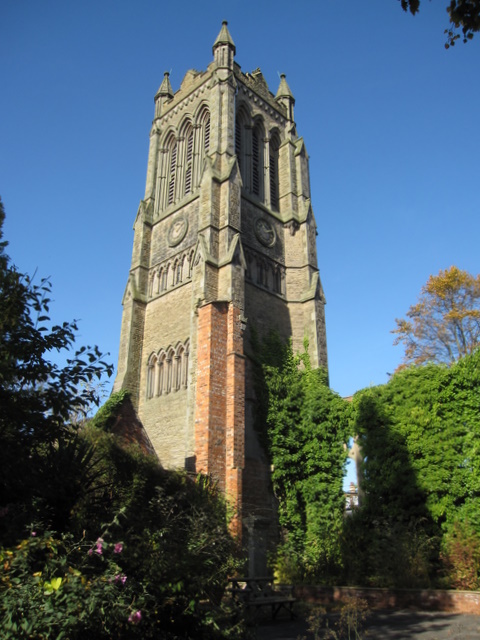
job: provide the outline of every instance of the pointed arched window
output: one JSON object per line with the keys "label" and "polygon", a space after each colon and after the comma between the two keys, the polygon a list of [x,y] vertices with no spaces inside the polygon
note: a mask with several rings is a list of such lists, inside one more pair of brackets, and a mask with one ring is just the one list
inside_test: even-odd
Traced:
{"label": "pointed arched window", "polygon": [[183,352],[182,359],[182,369],[181,386],[186,389],[188,385],[188,375],[189,353],[189,341],[187,338]]}
{"label": "pointed arched window", "polygon": [[200,183],[204,166],[205,157],[210,153],[210,135],[211,131],[210,114],[209,110],[204,104],[199,110],[195,122],[195,127],[196,134],[194,151],[193,186],[194,190]]}
{"label": "pointed arched window", "polygon": [[202,133],[202,138],[203,142],[202,146],[204,155],[208,155],[210,148],[210,125],[211,127],[210,119],[210,115],[209,110],[205,108],[202,112],[200,116],[200,122]]}
{"label": "pointed arched window", "polygon": [[191,193],[193,189],[193,173],[194,139],[194,131],[191,127],[186,130],[185,137],[185,142],[186,146],[185,151],[185,174],[184,191],[185,195]]}
{"label": "pointed arched window", "polygon": [[175,263],[174,268],[174,272],[175,284],[179,284],[182,282],[183,266],[183,258],[179,258]]}
{"label": "pointed arched window", "polygon": [[207,155],[210,149],[210,116],[208,113],[204,125],[204,151]]}
{"label": "pointed arched window", "polygon": [[273,273],[273,289],[275,293],[281,294],[282,292],[282,276],[280,267],[277,266],[274,270]]}
{"label": "pointed arched window", "polygon": [[174,376],[175,354],[173,348],[170,348],[167,354],[166,361],[165,389],[165,393],[170,393],[172,390],[174,382]]}
{"label": "pointed arched window", "polygon": [[241,164],[242,146],[242,137],[241,122],[239,117],[237,117],[235,125],[235,151],[239,164]]}
{"label": "pointed arched window", "polygon": [[154,396],[155,392],[156,374],[157,362],[157,358],[156,354],[152,354],[149,359],[148,363],[147,376],[147,398],[150,399]]}
{"label": "pointed arched window", "polygon": [[259,140],[258,131],[254,130],[252,134],[252,191],[256,196],[260,195],[260,173],[261,169],[260,160],[260,144]]}
{"label": "pointed arched window", "polygon": [[269,151],[269,160],[270,202],[272,209],[279,211],[279,172],[278,168],[279,164],[279,152],[280,140],[277,132],[274,132],[270,138]]}
{"label": "pointed arched window", "polygon": [[148,294],[150,297],[153,296],[156,279],[156,271],[154,271],[154,272],[150,274],[149,281],[149,285]]}
{"label": "pointed arched window", "polygon": [[252,131],[252,167],[251,188],[251,192],[259,198],[263,200],[264,194],[264,133],[263,128],[260,122],[257,121]]}
{"label": "pointed arched window", "polygon": [[177,167],[177,142],[173,136],[169,139],[168,148],[168,161],[167,184],[167,203],[168,205],[172,204],[175,200],[176,173]]}
{"label": "pointed arched window", "polygon": [[189,347],[190,343],[188,338],[184,343],[178,343],[176,348],[170,347],[166,353],[162,348],[158,353],[154,353],[149,357],[147,365],[147,399],[168,394],[173,391],[187,388],[188,384]]}
{"label": "pointed arched window", "polygon": [[175,369],[175,376],[174,389],[179,390],[182,386],[183,370],[183,366],[184,356],[185,350],[183,345],[179,345],[175,357],[176,364]]}
{"label": "pointed arched window", "polygon": [[164,390],[165,362],[166,357],[164,351],[159,354],[157,365],[156,393],[157,397],[163,394]]}
{"label": "pointed arched window", "polygon": [[246,155],[248,152],[248,148],[246,136],[247,126],[249,119],[244,108],[240,107],[236,115],[235,126],[235,154],[236,154],[239,167],[242,178],[244,189],[249,190],[250,186],[250,176],[248,174]]}
{"label": "pointed arched window", "polygon": [[167,264],[161,271],[161,291],[163,291],[167,290],[168,286],[168,277],[169,265]]}
{"label": "pointed arched window", "polygon": [[187,258],[188,264],[188,278],[191,278],[192,276],[193,267],[194,251],[191,251]]}

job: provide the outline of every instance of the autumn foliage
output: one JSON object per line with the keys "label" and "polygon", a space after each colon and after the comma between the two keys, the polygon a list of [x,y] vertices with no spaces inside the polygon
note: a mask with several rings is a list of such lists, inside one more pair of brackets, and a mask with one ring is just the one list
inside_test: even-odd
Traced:
{"label": "autumn foliage", "polygon": [[480,343],[480,274],[474,276],[453,266],[448,269],[441,270],[437,276],[432,275],[422,289],[417,303],[410,307],[407,313],[407,318],[396,319],[397,327],[393,332],[397,335],[394,344],[404,343],[405,349],[404,364],[424,364],[428,362],[451,364],[460,358],[473,352]]}

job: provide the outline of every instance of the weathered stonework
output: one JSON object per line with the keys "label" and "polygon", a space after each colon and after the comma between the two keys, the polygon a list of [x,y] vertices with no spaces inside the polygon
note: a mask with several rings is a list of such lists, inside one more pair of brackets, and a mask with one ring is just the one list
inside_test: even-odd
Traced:
{"label": "weathered stonework", "polygon": [[234,60],[235,47],[225,22],[213,46],[214,59],[205,72],[187,71],[179,90],[174,93],[167,72],[155,97],[155,115],[151,131],[145,194],[135,218],[132,262],[123,301],[123,316],[116,387],[129,389],[134,407],[163,466],[210,474],[237,508],[236,530],[240,535],[242,518],[261,518],[271,518],[274,511],[269,465],[254,430],[255,393],[249,363],[251,330],[264,335],[273,329],[293,341],[294,348],[300,350],[307,337],[312,366],[327,366],[324,299],[316,258],[316,226],[310,199],[308,157],[303,140],[297,134],[294,119],[294,99],[283,75],[276,97],[271,93],[259,69],[245,74]]}

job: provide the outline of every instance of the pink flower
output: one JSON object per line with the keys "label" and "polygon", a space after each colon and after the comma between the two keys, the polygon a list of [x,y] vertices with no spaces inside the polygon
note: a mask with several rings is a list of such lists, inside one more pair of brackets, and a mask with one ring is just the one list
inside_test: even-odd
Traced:
{"label": "pink flower", "polygon": [[91,556],[93,554],[93,550],[91,547],[88,551],[88,555]]}
{"label": "pink flower", "polygon": [[34,531],[32,531],[31,534],[32,537],[36,537],[37,533]]}
{"label": "pink flower", "polygon": [[102,555],[103,551],[103,547],[102,543],[104,542],[102,538],[98,538],[96,543],[96,547],[95,552],[100,555]]}
{"label": "pink flower", "polygon": [[115,583],[120,583],[123,585],[124,585],[128,577],[122,574],[117,574],[114,579],[115,579]]}
{"label": "pink flower", "polygon": [[130,614],[128,621],[133,624],[137,624],[140,623],[142,616],[141,611],[139,610],[134,613]]}
{"label": "pink flower", "polygon": [[115,544],[114,548],[114,552],[115,554],[119,554],[122,552],[123,548],[123,544],[120,542],[119,542]]}

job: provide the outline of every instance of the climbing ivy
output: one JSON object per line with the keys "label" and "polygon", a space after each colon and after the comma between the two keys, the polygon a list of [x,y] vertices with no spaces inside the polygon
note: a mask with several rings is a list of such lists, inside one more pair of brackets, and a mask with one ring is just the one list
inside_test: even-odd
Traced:
{"label": "climbing ivy", "polygon": [[307,351],[307,343],[303,353],[295,355],[291,345],[283,343],[277,334],[270,334],[262,343],[257,353],[257,361],[264,360],[260,373],[257,369],[257,384],[259,399],[258,417],[264,420],[263,435],[273,468],[272,477],[274,493],[278,500],[279,520],[282,531],[282,542],[278,550],[277,569],[282,579],[310,579],[333,580],[339,574],[341,562],[339,541],[343,524],[344,502],[342,486],[346,460],[346,443],[349,435],[348,423],[349,404],[328,388],[326,370],[312,368]]}
{"label": "climbing ivy", "polygon": [[113,393],[95,415],[90,422],[90,426],[109,432],[115,423],[123,404],[130,394],[127,390],[123,389],[114,393]]}

